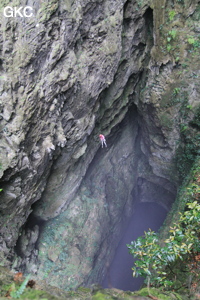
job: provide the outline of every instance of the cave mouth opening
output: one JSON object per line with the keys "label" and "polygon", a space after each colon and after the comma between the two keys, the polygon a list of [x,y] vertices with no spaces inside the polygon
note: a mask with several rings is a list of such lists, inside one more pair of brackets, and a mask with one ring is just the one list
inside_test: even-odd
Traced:
{"label": "cave mouth opening", "polygon": [[[113,260],[109,265],[106,276],[102,281],[102,276],[98,277],[100,283],[104,288],[109,287],[114,287],[123,290],[137,290],[143,282],[141,278],[137,279],[133,279],[132,275],[133,257],[129,254],[126,245],[139,236],[150,227],[154,230],[158,230],[164,220],[155,228],[149,222],[147,225],[147,220],[152,214],[153,222],[160,219],[161,213],[155,214],[156,209],[151,206],[158,206],[161,211],[168,212],[163,206],[159,207],[160,196],[166,194],[166,190],[163,186],[168,183],[159,178],[157,184],[150,182],[139,174],[137,170],[139,160],[146,160],[145,164],[148,164],[147,159],[141,150],[142,128],[142,116],[140,116],[136,105],[132,103],[129,108],[123,120],[117,125],[113,129],[108,137],[108,148],[99,148],[94,159],[92,161],[87,170],[84,181],[85,186],[90,188],[91,198],[99,195],[96,186],[102,187],[106,194],[104,200],[107,207],[110,207],[110,220],[112,220],[112,216],[116,214],[115,207],[124,201],[124,197],[126,192],[126,183],[127,173],[132,176],[135,171],[135,178],[131,177],[129,188],[130,195],[127,195],[128,207],[125,201],[121,207],[120,215],[121,229],[117,223],[115,231],[119,228],[120,234],[118,233],[112,238],[110,232],[107,236],[110,244],[109,248],[116,248]],[[25,263],[29,260],[34,262],[36,257],[36,265],[39,266],[37,259],[35,250],[39,250],[40,237],[44,238],[43,229],[47,225],[48,221],[38,218],[34,213],[34,209],[37,203],[32,205],[32,211],[23,229],[24,234],[28,235],[35,231],[35,227],[39,227],[38,239],[33,246],[33,250],[29,256],[26,256],[23,251],[22,239],[20,237],[16,246],[16,254],[24,259],[21,271],[27,270]],[[86,279],[85,285],[97,282],[96,278],[93,282]],[[169,194],[166,200],[166,202],[173,195]],[[100,247],[95,256],[100,255]],[[101,269],[98,274],[106,273]],[[75,246],[82,241],[78,239]],[[121,168],[117,168],[121,162]],[[111,159],[108,161],[107,155]],[[119,178],[114,178],[113,174]],[[143,214],[147,212],[147,217]],[[99,257],[93,260],[97,261]]]}
{"label": "cave mouth opening", "polygon": [[103,288],[115,288],[126,291],[135,291],[141,288],[141,286],[144,282],[144,278],[140,277],[134,279],[132,273],[132,269],[135,260],[131,254],[129,254],[126,244],[129,244],[140,236],[144,235],[144,231],[148,231],[150,229],[157,232],[162,225],[167,215],[168,210],[159,204],[155,202],[139,202],[135,204],[133,216],[130,219],[128,224],[124,231],[123,235],[115,252],[114,258],[111,263],[107,269],[107,274],[103,279],[101,283]]}
{"label": "cave mouth opening", "polygon": [[33,214],[35,213],[31,213],[28,218],[26,223],[26,227],[27,229],[31,229],[32,230],[36,224],[37,225],[40,227],[44,227],[43,226],[45,223],[47,221],[35,215]]}
{"label": "cave mouth opening", "polygon": [[145,26],[147,30],[148,35],[149,35],[151,40],[153,41],[153,9],[149,7],[148,7],[145,12],[143,16],[145,20]]}
{"label": "cave mouth opening", "polygon": [[[112,164],[114,169],[111,171],[106,171],[106,166],[108,169],[109,163],[104,164],[105,149],[99,149],[88,170],[87,175],[86,185],[90,185],[90,182],[94,183],[95,178],[98,174],[98,165],[102,170],[104,165],[105,167],[103,176],[99,182],[105,182],[108,209],[110,205],[116,206],[118,202],[117,200],[120,196],[123,203],[127,191],[131,186],[131,195],[124,204],[121,211],[121,214],[116,225],[119,234],[117,235],[115,229],[113,235],[108,232],[109,240],[112,245],[111,250],[114,254],[106,258],[105,267],[102,272],[98,282],[105,288],[114,288],[133,291],[138,290],[143,282],[143,278],[133,278],[132,273],[132,269],[134,261],[132,256],[129,253],[126,244],[130,244],[134,240],[150,228],[154,231],[158,231],[160,227],[163,223],[169,210],[176,197],[176,186],[166,178],[154,174],[153,169],[149,161],[150,152],[148,147],[144,148],[149,139],[147,125],[136,105],[133,103],[122,121],[114,127],[107,141],[114,145],[111,155]],[[121,168],[117,169],[114,167],[121,162],[121,158],[124,159]],[[127,180],[127,175],[130,171],[131,181]],[[126,155],[124,155],[123,148],[126,148]],[[130,140],[134,145],[132,149],[130,144]],[[160,134],[157,128],[155,133]],[[115,151],[114,146],[120,150]],[[112,209],[109,214],[112,216]],[[120,136],[120,141],[117,140]],[[114,179],[117,175],[117,180]],[[127,181],[129,186],[126,186]],[[106,252],[109,253],[110,249]]]}
{"label": "cave mouth opening", "polygon": [[[34,212],[32,212],[29,216],[26,222],[21,229],[21,234],[18,239],[15,247],[14,250],[17,256],[21,257],[22,258],[27,257],[22,249],[24,248],[24,235],[30,236],[30,233],[35,231],[36,229],[38,232],[38,234],[36,240],[34,244],[34,249],[37,250],[38,250],[38,246],[39,236],[41,233],[43,228],[47,221],[42,219],[34,214]],[[23,272],[25,269],[25,265],[23,268]]]}

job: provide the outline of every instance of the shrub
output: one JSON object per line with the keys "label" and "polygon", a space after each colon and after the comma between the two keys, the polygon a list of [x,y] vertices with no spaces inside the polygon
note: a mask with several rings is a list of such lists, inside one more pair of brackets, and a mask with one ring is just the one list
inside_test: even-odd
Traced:
{"label": "shrub", "polygon": [[[187,203],[187,209],[184,213],[180,213],[180,217],[179,222],[175,223],[170,229],[168,239],[165,240],[162,245],[159,243],[158,234],[151,230],[147,231],[143,237],[139,237],[136,241],[131,242],[131,244],[127,245],[130,254],[131,254],[137,259],[134,264],[133,271],[133,276],[136,277],[140,276],[144,277],[148,287],[152,284],[156,286],[164,286],[165,288],[173,286],[175,289],[177,286],[177,265],[181,265],[185,268],[185,272],[189,271],[189,262],[198,252],[200,248],[200,230],[199,226],[200,218],[200,204],[196,201]],[[194,182],[188,189],[187,193],[192,196],[195,195],[200,194],[200,187]],[[184,260],[185,264],[180,262]],[[183,286],[181,282],[179,286]]]}

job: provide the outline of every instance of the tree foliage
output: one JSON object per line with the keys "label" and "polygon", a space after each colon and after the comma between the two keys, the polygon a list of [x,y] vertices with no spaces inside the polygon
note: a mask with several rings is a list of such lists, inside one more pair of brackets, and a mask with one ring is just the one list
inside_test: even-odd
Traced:
{"label": "tree foliage", "polygon": [[[133,271],[133,276],[136,277],[140,276],[145,277],[148,287],[150,283],[156,286],[160,286],[169,287],[174,286],[177,278],[177,274],[176,270],[177,264],[182,262],[182,268],[189,271],[189,260],[200,252],[200,229],[199,225],[200,221],[200,204],[196,201],[187,204],[187,208],[185,212],[180,214],[179,222],[175,223],[170,229],[168,238],[161,244],[159,241],[158,234],[150,230],[146,232],[143,237],[139,237],[136,241],[132,241],[130,245],[127,245],[130,253],[137,259],[134,264]],[[196,185],[187,192],[195,193],[200,192],[200,188]]]}

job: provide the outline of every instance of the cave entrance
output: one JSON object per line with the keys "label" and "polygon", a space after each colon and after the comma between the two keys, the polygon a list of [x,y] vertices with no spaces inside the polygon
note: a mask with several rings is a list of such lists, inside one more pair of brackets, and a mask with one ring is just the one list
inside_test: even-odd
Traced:
{"label": "cave entrance", "polygon": [[103,280],[102,285],[105,288],[115,288],[127,291],[134,291],[139,289],[143,283],[144,279],[140,277],[141,278],[133,278],[132,273],[132,269],[134,262],[133,256],[128,253],[128,249],[126,245],[131,243],[131,241],[136,240],[140,236],[144,234],[144,231],[148,231],[149,228],[153,230],[153,231],[157,231],[163,223],[166,217],[168,211],[163,207],[157,203],[153,202],[140,202],[135,205],[134,213],[129,222],[129,223],[124,231],[123,236],[116,250],[115,255],[112,262],[108,268],[106,276]]}
{"label": "cave entrance", "polygon": [[[36,216],[32,213],[31,213],[28,218],[26,223],[24,225],[21,230],[21,233],[17,241],[16,245],[14,249],[16,254],[20,259],[19,258],[19,263],[16,268],[16,270],[20,269],[23,273],[26,272],[27,266],[27,262],[28,260],[33,261],[37,261],[38,239],[44,225],[45,225],[46,221]],[[30,265],[33,263],[31,261]]]}

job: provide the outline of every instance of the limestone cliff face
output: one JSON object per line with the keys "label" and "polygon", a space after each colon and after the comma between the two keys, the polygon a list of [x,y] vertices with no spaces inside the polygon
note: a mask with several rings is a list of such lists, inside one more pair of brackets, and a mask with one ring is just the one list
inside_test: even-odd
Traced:
{"label": "limestone cliff face", "polygon": [[[195,115],[199,102],[199,76],[198,53],[200,43],[198,22],[199,16],[198,1],[178,1],[174,3],[164,0],[160,1],[129,1],[116,0],[76,1],[53,0],[40,2],[29,1],[34,9],[34,18],[1,18],[0,37],[0,95],[0,135],[0,186],[3,190],[0,195],[1,260],[5,265],[10,258],[13,267],[34,273],[40,278],[49,277],[48,282],[66,289],[80,285],[99,281],[102,277],[118,243],[123,228],[134,207],[134,201],[156,201],[169,209],[175,197],[178,179],[174,160],[181,134]],[[107,139],[108,148],[101,149],[98,139],[98,133],[103,133]],[[1,1],[1,14],[7,1]],[[197,129],[193,126],[191,130],[194,137]]]}

